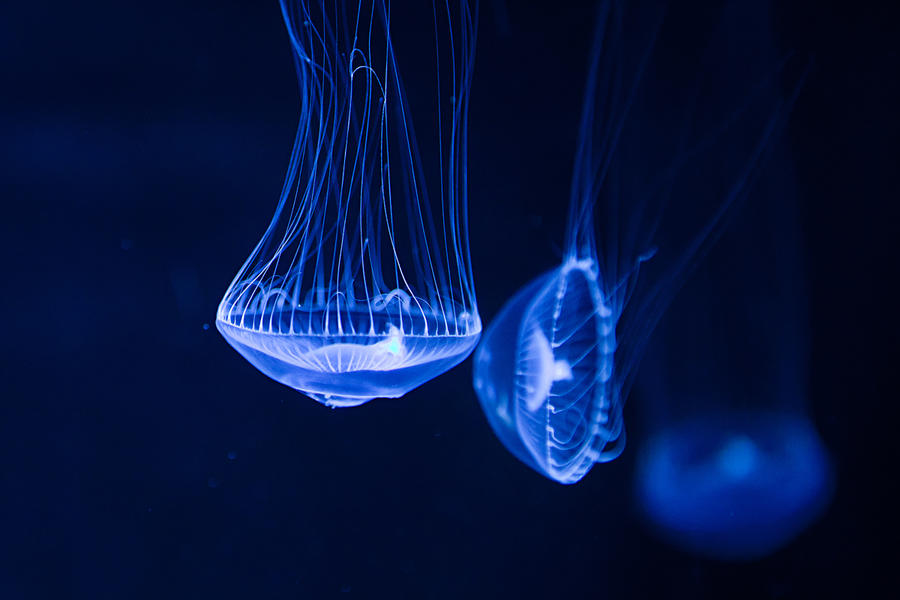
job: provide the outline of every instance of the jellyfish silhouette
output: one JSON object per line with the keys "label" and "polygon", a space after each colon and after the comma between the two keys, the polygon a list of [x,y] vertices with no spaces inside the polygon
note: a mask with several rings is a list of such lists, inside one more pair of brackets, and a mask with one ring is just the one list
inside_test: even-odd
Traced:
{"label": "jellyfish silhouette", "polygon": [[[680,14],[673,8],[664,21],[658,7],[607,0],[600,5],[576,153],[562,264],[532,281],[510,299],[489,326],[475,356],[474,387],[491,426],[504,445],[521,461],[554,481],[570,485],[582,479],[594,463],[615,459],[625,444],[622,408],[646,341],[681,282],[718,237],[763,164],[768,143],[785,119],[786,105],[769,102],[759,91],[771,86],[778,69],[746,71],[739,16],[731,8]],[[712,186],[706,171],[724,174],[727,183]],[[744,77],[722,77],[736,71]]]}
{"label": "jellyfish silhouette", "polygon": [[777,182],[764,184],[752,214],[745,214],[680,298],[651,346],[638,383],[650,427],[647,441],[641,445],[635,481],[636,495],[647,521],[660,536],[691,552],[723,560],[746,560],[765,556],[785,545],[823,514],[831,498],[834,481],[829,455],[807,412],[806,362],[808,354],[803,273],[796,245],[799,236],[789,198],[788,155],[779,162]]}
{"label": "jellyfish silhouette", "polygon": [[[773,144],[766,171],[760,174],[748,203],[718,245],[678,297],[650,345],[636,385],[641,396],[648,440],[641,440],[635,480],[636,495],[646,520],[660,536],[689,551],[722,560],[744,560],[762,557],[782,547],[817,519],[828,505],[834,484],[829,455],[808,414],[807,363],[809,354],[803,260],[790,153],[785,143]],[[761,46],[754,54],[759,59],[774,52],[770,37],[760,34]]]}
{"label": "jellyfish silhouette", "polygon": [[642,451],[637,481],[639,501],[645,515],[662,537],[689,551],[723,560],[747,560],[767,555],[784,545],[818,518],[827,506],[831,496],[832,474],[829,458],[821,440],[808,418],[793,411],[732,408],[685,418],[657,433]]}
{"label": "jellyfish silhouette", "polygon": [[[474,292],[467,227],[466,166],[467,113],[473,62],[475,22],[465,2],[404,7],[401,28],[388,0],[328,1],[281,0],[281,7],[289,34],[300,87],[300,120],[284,186],[269,227],[226,291],[217,311],[217,327],[229,343],[261,372],[331,407],[355,406],[377,397],[398,397],[463,361],[476,345],[482,329]],[[434,57],[416,67],[429,73],[427,90],[411,101],[403,90],[399,53],[411,63]],[[420,145],[414,130],[427,132]]]}

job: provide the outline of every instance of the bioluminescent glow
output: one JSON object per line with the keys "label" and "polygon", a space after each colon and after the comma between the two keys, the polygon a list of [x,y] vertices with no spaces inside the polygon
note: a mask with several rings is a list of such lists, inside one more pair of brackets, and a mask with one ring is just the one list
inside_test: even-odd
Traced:
{"label": "bioluminescent glow", "polygon": [[802,414],[739,411],[696,417],[668,428],[646,443],[638,469],[638,498],[642,507],[663,537],[694,552],[721,559],[750,559],[766,555],[783,545],[804,529],[822,513],[830,498],[832,479],[828,455],[816,431]]}
{"label": "bioluminescent glow", "polygon": [[[785,545],[822,515],[829,502],[834,483],[830,457],[805,407],[810,399],[808,387],[809,333],[797,191],[793,176],[791,150],[786,137],[769,145],[766,169],[757,175],[750,199],[690,281],[686,283],[652,340],[638,381],[646,440],[641,438],[634,490],[646,521],[656,534],[686,551],[721,560],[748,560],[765,556]],[[753,32],[753,57],[765,64],[776,60],[777,53],[771,30],[771,18],[765,3],[758,3],[740,19],[747,31]],[[779,88],[771,88],[764,93],[772,99],[784,95]]]}
{"label": "bioluminescent glow", "polygon": [[[218,308],[217,327],[229,343],[263,373],[329,406],[355,406],[377,397],[398,397],[461,362],[474,348],[482,331],[473,285],[467,228],[466,167],[467,114],[473,59],[474,23],[465,1],[430,5],[413,33],[432,32],[425,44],[413,35],[397,53],[399,32],[392,30],[392,9],[389,0],[339,1],[281,0],[281,6],[291,41],[300,87],[300,121],[284,187],[268,229],[227,290]],[[403,51],[410,57],[435,57],[431,99],[416,106],[406,96],[400,75]],[[420,146],[413,130],[417,128],[428,136]]]}
{"label": "bioluminescent glow", "polygon": [[[707,130],[699,126],[697,92],[679,105],[678,94],[655,92],[669,74],[665,72],[666,49],[655,55],[661,14],[626,18],[624,2],[608,1],[601,4],[576,153],[565,246],[561,265],[531,282],[507,303],[487,330],[475,356],[474,387],[493,430],[507,448],[523,462],[554,481],[567,484],[579,481],[595,463],[615,459],[624,448],[623,403],[644,343],[694,259],[703,254],[724,225],[730,208],[742,197],[759,166],[767,143],[784,117],[784,106],[767,105],[763,119],[750,122],[746,105],[755,99],[752,80],[723,101],[725,114]],[[699,186],[677,188],[676,179],[698,155],[715,155],[713,145],[723,142],[739,148],[738,167],[713,170],[730,178],[726,186],[711,193]],[[689,231],[687,241],[664,249],[676,258],[651,280],[651,287],[636,295],[639,271],[658,263],[656,231],[667,226]],[[678,193],[678,211],[700,214],[688,227],[673,219],[662,222],[667,200]],[[648,132],[668,114],[686,114],[674,133],[662,127]],[[731,137],[730,126],[741,121],[745,138]],[[652,64],[657,88],[644,86]],[[657,159],[655,169],[643,168]],[[698,87],[688,80],[685,89]]]}

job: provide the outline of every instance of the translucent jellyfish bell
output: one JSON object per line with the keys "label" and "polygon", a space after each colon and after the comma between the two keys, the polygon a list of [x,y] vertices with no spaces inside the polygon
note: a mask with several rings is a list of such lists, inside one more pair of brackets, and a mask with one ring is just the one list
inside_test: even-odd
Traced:
{"label": "translucent jellyfish bell", "polygon": [[620,436],[621,418],[610,394],[615,344],[615,321],[613,309],[605,303],[598,281],[596,264],[588,261],[570,261],[537,279],[521,290],[506,304],[488,329],[476,355],[474,385],[489,421],[502,442],[523,462],[563,483],[575,482],[601,457],[602,445]]}
{"label": "translucent jellyfish bell", "polygon": [[663,536],[692,551],[721,559],[749,559],[766,555],[783,545],[821,515],[830,498],[831,470],[828,455],[817,433],[804,415],[790,412],[739,411],[696,416],[668,428],[652,439],[643,451],[638,476],[638,495],[641,505]]}
{"label": "translucent jellyfish bell", "polygon": [[[376,397],[398,397],[460,363],[476,346],[481,330],[470,265],[466,200],[466,132],[474,37],[473,22],[465,1],[441,7],[410,7],[403,11],[403,26],[391,26],[397,19],[386,0],[308,2],[304,0],[281,0],[300,84],[300,122],[283,191],[268,229],[227,290],[218,308],[217,327],[229,343],[261,372],[331,407],[359,405]],[[421,56],[437,57],[430,69],[431,99],[416,104],[408,100],[401,81],[397,47],[412,61]],[[423,145],[418,143],[414,131],[426,131]]]}
{"label": "translucent jellyfish bell", "polygon": [[[731,251],[724,267],[689,285],[672,313],[680,318],[665,320],[638,383],[651,432],[641,444],[635,481],[636,497],[648,524],[661,537],[690,552],[722,560],[748,560],[768,555],[791,541],[824,513],[831,499],[834,481],[830,457],[805,408],[805,361],[808,350],[804,341],[801,282],[803,278],[791,256],[790,242],[776,244],[777,252],[757,237],[761,221],[768,224],[769,235],[782,236],[786,233],[776,222],[785,216],[762,211],[768,217],[740,225],[745,239],[753,238],[754,259],[740,259]],[[712,297],[730,308],[730,315],[702,300]],[[765,300],[757,299],[750,288],[760,284],[767,291]],[[776,254],[780,263],[778,269],[765,269]],[[778,202],[779,214],[787,209],[788,202]],[[772,189],[768,198],[784,198]],[[739,275],[726,273],[736,266]]]}
{"label": "translucent jellyfish bell", "polygon": [[[637,361],[648,337],[684,276],[724,227],[729,209],[741,198],[760,167],[767,144],[784,117],[786,107],[770,102],[756,103],[760,78],[772,69],[725,86],[708,72],[700,72],[716,86],[709,91],[691,78],[682,88],[670,89],[671,82],[678,79],[671,51],[654,52],[662,15],[653,7],[643,14],[630,3],[627,15],[623,2],[608,1],[601,4],[576,153],[564,254],[560,265],[531,282],[510,299],[490,325],[475,355],[474,386],[484,411],[497,436],[515,456],[546,477],[564,484],[578,482],[595,463],[615,459],[625,446],[622,408]],[[704,55],[724,64],[723,69],[741,72],[743,49],[725,20]],[[688,56],[681,67],[696,77],[698,60]],[[650,285],[640,285],[638,272],[648,272]],[[670,198],[680,199],[676,208],[668,206]]]}

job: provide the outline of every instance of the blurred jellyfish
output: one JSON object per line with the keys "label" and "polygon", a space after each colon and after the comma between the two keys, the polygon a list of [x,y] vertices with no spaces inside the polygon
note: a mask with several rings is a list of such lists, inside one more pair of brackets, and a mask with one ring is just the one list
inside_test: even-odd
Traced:
{"label": "blurred jellyfish", "polygon": [[819,516],[827,505],[831,492],[831,469],[827,453],[811,422],[800,413],[771,410],[716,411],[691,417],[663,429],[642,449],[638,479],[638,495],[644,512],[663,537],[693,552],[725,560],[750,559],[769,554],[790,540]]}
{"label": "blurred jellyfish", "polygon": [[730,9],[667,15],[665,28],[658,7],[642,9],[639,4],[610,1],[601,3],[577,146],[564,253],[560,266],[532,281],[509,300],[491,324],[475,356],[474,387],[493,431],[516,457],[550,479],[566,484],[578,482],[595,463],[615,459],[625,446],[622,406],[645,342],[687,272],[721,232],[734,205],[741,200],[761,166],[768,143],[783,121],[787,107],[769,101],[759,91],[773,85],[774,65],[761,70],[747,69],[741,17]]}
{"label": "blurred jellyfish", "polygon": [[[281,0],[300,85],[300,121],[285,183],[270,226],[228,288],[218,308],[217,327],[230,344],[263,373],[329,406],[355,406],[377,397],[398,397],[461,362],[474,348],[482,330],[472,280],[467,227],[466,182],[467,114],[474,48],[474,21],[464,1],[405,7],[402,15],[393,13],[389,0],[339,1]],[[404,91],[397,54],[427,73],[431,92],[411,101]],[[427,133],[420,145],[414,129]]]}
{"label": "blurred jellyfish", "polygon": [[[731,228],[679,296],[650,347],[637,384],[649,427],[649,439],[641,441],[635,492],[645,517],[660,536],[689,551],[723,560],[753,559],[771,553],[787,543],[823,513],[830,499],[833,482],[829,455],[806,412],[808,339],[804,279],[790,155],[783,143],[770,148],[771,158],[754,186],[751,210],[741,211]],[[762,29],[757,59],[774,54],[771,34]]]}
{"label": "blurred jellyfish", "polygon": [[[692,552],[724,560],[754,559],[777,550],[814,522],[828,505],[834,485],[830,457],[805,410],[807,342],[801,271],[797,257],[797,230],[782,226],[790,217],[791,208],[774,184],[763,187],[763,197],[728,235],[695,282],[688,286],[671,315],[679,318],[664,321],[658,340],[652,345],[638,385],[646,401],[651,434],[641,447],[636,478],[636,493],[646,519],[661,536]],[[783,175],[780,185],[790,188]]]}

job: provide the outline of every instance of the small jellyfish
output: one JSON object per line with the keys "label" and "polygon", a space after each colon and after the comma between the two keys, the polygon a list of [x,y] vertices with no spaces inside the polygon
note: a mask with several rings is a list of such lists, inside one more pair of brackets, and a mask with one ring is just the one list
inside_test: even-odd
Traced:
{"label": "small jellyfish", "polygon": [[621,417],[612,381],[615,344],[615,309],[605,302],[594,261],[570,259],[559,268],[538,278],[517,293],[503,308],[486,331],[484,341],[476,352],[474,386],[490,423],[502,442],[516,457],[545,475],[563,483],[572,483],[580,479],[593,463],[612,455],[616,450],[602,450],[606,442],[615,442],[621,435]]}
{"label": "small jellyfish", "polygon": [[[300,86],[300,121],[284,186],[271,224],[227,290],[218,308],[216,326],[228,342],[261,372],[331,407],[356,406],[377,397],[398,397],[458,364],[475,348],[481,332],[469,254],[466,181],[467,114],[473,62],[474,20],[465,2],[408,7],[400,16],[386,0],[308,2],[304,0],[281,0]],[[434,57],[426,82],[432,91],[409,100],[401,82],[399,53],[411,63],[422,57]],[[423,42],[420,32],[434,32],[433,41]],[[420,144],[414,130],[426,132]]]}
{"label": "small jellyfish", "polygon": [[[758,101],[759,78],[740,69],[743,50],[724,24],[709,41],[706,55],[749,78],[723,86],[711,68],[695,81],[698,62],[687,54],[678,71],[669,46],[655,51],[663,16],[654,8],[625,10],[623,1],[601,2],[577,146],[563,258],[559,266],[533,280],[510,299],[489,326],[475,356],[474,387],[490,425],[505,446],[521,461],[554,481],[569,485],[582,479],[594,463],[615,459],[624,447],[623,403],[644,344],[678,286],[725,226],[730,209],[746,194],[746,189],[761,166],[766,145],[784,118],[784,106]],[[685,85],[671,87],[683,73]],[[676,210],[669,206],[671,197],[679,199]],[[650,278],[637,276],[650,268]]]}
{"label": "small jellyfish", "polygon": [[[787,544],[825,512],[834,486],[830,457],[806,409],[809,349],[808,314],[800,230],[790,152],[786,143],[771,144],[769,165],[757,179],[749,202],[753,210],[743,210],[678,296],[649,347],[635,389],[640,395],[646,439],[640,439],[634,491],[650,529],[669,542],[692,553],[723,560],[749,560],[767,555]],[[765,46],[754,55],[765,56]]]}
{"label": "small jellyfish", "polygon": [[745,560],[767,555],[794,537],[822,514],[831,496],[831,468],[827,452],[815,430],[804,415],[791,412],[771,412],[763,410],[723,412],[695,416],[664,429],[642,449],[637,479],[637,495],[643,510],[661,536],[693,552],[725,560]]}

